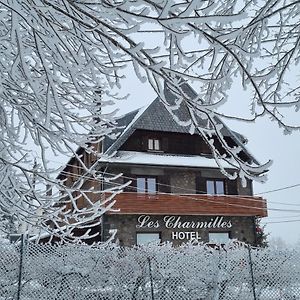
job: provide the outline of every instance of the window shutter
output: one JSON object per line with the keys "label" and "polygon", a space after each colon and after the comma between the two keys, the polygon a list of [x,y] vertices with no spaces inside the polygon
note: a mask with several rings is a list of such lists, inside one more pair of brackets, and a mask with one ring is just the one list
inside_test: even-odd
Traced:
{"label": "window shutter", "polygon": [[165,175],[166,176],[159,176],[158,179],[158,192],[169,193],[171,193],[170,180],[169,176]]}
{"label": "window shutter", "polygon": [[[142,149],[142,144],[141,140],[137,137],[135,137],[132,142],[133,149],[131,150],[139,151],[143,150]],[[132,149],[128,149],[130,150]]]}
{"label": "window shutter", "polygon": [[237,185],[237,180],[232,180],[226,179],[226,182],[227,188],[225,192],[227,194],[232,195],[236,195],[238,194]]}
{"label": "window shutter", "polygon": [[[130,185],[124,188],[124,192],[136,192],[136,179],[134,175],[130,174],[123,173],[123,183],[126,183],[131,180],[132,181]],[[133,177],[132,178],[132,179],[129,178]]]}
{"label": "window shutter", "polygon": [[141,139],[141,151],[147,151],[148,147],[148,137],[143,136]]}
{"label": "window shutter", "polygon": [[196,193],[199,194],[205,194],[207,193],[206,184],[206,178],[200,177],[202,176],[197,176],[196,181],[196,191],[197,189]]}
{"label": "window shutter", "polygon": [[165,152],[169,152],[168,149],[169,145],[168,147],[168,139],[167,137],[163,137],[161,140],[161,150]]}

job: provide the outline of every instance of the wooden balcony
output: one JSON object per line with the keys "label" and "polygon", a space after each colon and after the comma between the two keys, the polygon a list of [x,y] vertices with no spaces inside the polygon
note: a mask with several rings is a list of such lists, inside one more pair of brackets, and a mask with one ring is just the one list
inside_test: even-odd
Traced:
{"label": "wooden balcony", "polygon": [[225,195],[173,194],[148,194],[124,192],[115,196],[116,204],[115,202],[114,209],[119,209],[119,212],[110,212],[110,214],[144,214],[167,215],[211,215],[244,216],[250,216],[267,217],[267,207],[266,200],[260,197],[245,196],[239,195]]}

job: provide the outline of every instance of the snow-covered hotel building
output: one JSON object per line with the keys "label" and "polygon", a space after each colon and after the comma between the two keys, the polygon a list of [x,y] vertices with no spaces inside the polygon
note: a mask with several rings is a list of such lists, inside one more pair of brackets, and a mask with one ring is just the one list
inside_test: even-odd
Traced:
{"label": "snow-covered hotel building", "polygon": [[[267,217],[266,201],[262,198],[253,196],[252,183],[249,179],[246,187],[242,187],[240,180],[228,180],[219,170],[209,148],[199,134],[190,135],[188,127],[179,126],[161,102],[157,98],[146,108],[133,111],[117,119],[119,136],[115,140],[107,138],[98,146],[103,154],[101,160],[91,156],[83,159],[90,163],[96,163],[96,169],[109,176],[122,173],[117,182],[121,184],[131,181],[122,193],[115,195],[115,211],[106,213],[102,219],[101,224],[93,228],[92,232],[99,231],[99,236],[95,239],[105,241],[110,237],[111,230],[117,230],[116,239],[121,245],[128,246],[153,240],[172,241],[175,245],[192,240],[198,239],[206,242],[225,241],[231,238],[252,244],[256,243],[255,217]],[[228,129],[224,134],[228,143],[241,145],[243,149],[239,155],[246,161],[256,160],[247,150],[244,145],[246,141],[244,137]],[[72,182],[72,178],[65,174],[72,174],[78,172],[78,162],[73,157],[60,177]],[[189,119],[188,112],[183,109],[178,112],[181,120]],[[95,190],[100,187],[99,182],[88,181],[86,185],[94,186]],[[100,188],[108,188],[110,183],[103,183]],[[80,206],[84,207],[84,198]],[[228,165],[228,172],[233,171]],[[84,152],[84,156],[90,156]]]}

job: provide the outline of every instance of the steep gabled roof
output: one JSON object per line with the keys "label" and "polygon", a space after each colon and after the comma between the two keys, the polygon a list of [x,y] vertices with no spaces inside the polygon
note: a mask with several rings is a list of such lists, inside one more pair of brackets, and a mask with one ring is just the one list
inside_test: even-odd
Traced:
{"label": "steep gabled roof", "polygon": [[[185,104],[176,106],[176,99],[172,93],[167,91],[165,95],[167,100],[176,107],[175,113],[178,119],[177,122],[159,98],[157,98],[147,106],[130,112],[116,119],[117,126],[114,130],[115,139],[106,136],[103,142],[103,154],[102,158],[98,160],[98,163],[108,162],[125,163],[129,156],[128,162],[133,162],[133,153],[118,151],[121,147],[136,130],[142,130],[163,132],[184,133],[189,133],[192,125],[190,119],[190,114]],[[216,121],[223,125],[222,127],[223,135],[231,138],[237,144],[252,163],[259,164],[252,154],[247,150],[245,146],[247,139],[240,134],[229,129],[218,117]],[[198,163],[191,164],[192,157],[173,155],[171,156],[166,153],[160,154],[165,162],[176,159],[178,163],[180,158],[184,165],[206,166],[217,167],[216,165],[211,165],[211,162],[203,162],[200,157],[193,156],[194,159],[199,159]],[[191,87],[185,84],[184,91],[189,97],[196,98],[197,94]],[[73,156],[66,165],[66,169],[71,165],[76,158]],[[200,126],[206,126],[207,120],[198,120]],[[75,152],[80,155],[85,149],[80,146]],[[141,155],[134,154],[135,163],[138,163]],[[158,159],[157,154],[155,158],[150,157],[151,163],[153,165],[153,159]],[[150,158],[148,153],[145,163]],[[98,164],[96,163],[92,168],[96,168]],[[59,179],[62,175],[62,171],[58,176]],[[170,165],[174,165],[173,161]],[[206,159],[210,160],[207,156]]]}
{"label": "steep gabled roof", "polygon": [[[110,154],[119,149],[119,148],[131,135],[135,130],[139,129],[168,132],[183,133],[189,133],[190,125],[191,122],[189,112],[186,106],[180,105],[176,111],[176,115],[181,124],[177,123],[158,97],[146,107],[136,110],[125,115],[116,120],[118,125],[117,132],[121,135],[114,141],[108,138],[104,141],[104,153]],[[196,93],[188,84],[183,84],[182,89],[192,99],[198,96]],[[169,89],[165,89],[165,96],[169,103],[176,105],[176,97]]]}
{"label": "steep gabled roof", "polygon": [[115,148],[119,148],[123,143],[119,140],[121,136],[125,131],[129,129],[130,125],[139,113],[141,109],[137,109],[122,116],[116,119],[117,126],[114,132],[118,137],[116,139],[108,138],[110,137],[105,137],[103,144],[103,152],[106,153],[108,149],[113,148],[112,151],[113,153]]}
{"label": "steep gabled roof", "polygon": [[[181,133],[189,133],[189,129],[190,125],[186,126],[182,126],[177,123],[173,118],[164,105],[157,97],[149,106],[127,114],[116,120],[118,126],[117,130],[120,135],[115,141],[107,138],[104,143],[104,153],[110,154],[119,149],[133,133],[136,130],[140,129],[154,131],[170,132]],[[183,113],[180,109],[181,114],[180,119],[188,122],[189,120],[188,112]]]}
{"label": "steep gabled roof", "polygon": [[[158,97],[146,107],[133,111],[117,119],[116,121],[118,125],[116,132],[120,135],[114,140],[105,137],[103,150],[105,154],[110,155],[119,149],[136,130],[142,130],[166,132],[181,133],[190,133],[191,126],[190,115],[189,111],[186,105],[182,104],[176,108],[175,113],[178,120],[176,121],[160,99]],[[247,140],[240,134],[229,129],[219,118],[217,118],[217,122],[223,125],[222,131],[224,136],[230,137],[236,144],[242,148],[245,153],[254,163],[258,163],[256,160],[245,147],[245,143]],[[188,97],[196,98],[197,94],[187,83],[184,87],[184,92],[190,96]],[[165,95],[168,100],[176,105],[176,102],[173,94],[167,91]],[[198,120],[201,126],[206,126],[207,120]]]}

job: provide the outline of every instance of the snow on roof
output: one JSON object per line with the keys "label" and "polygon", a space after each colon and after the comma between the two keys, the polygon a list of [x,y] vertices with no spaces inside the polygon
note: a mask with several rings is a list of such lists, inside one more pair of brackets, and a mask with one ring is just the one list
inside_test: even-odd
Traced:
{"label": "snow on roof", "polygon": [[[191,117],[188,109],[186,105],[180,105],[176,112],[177,122],[165,106],[158,97],[156,99],[144,107],[138,110],[136,110],[121,117],[116,120],[119,126],[118,131],[119,136],[114,140],[107,138],[105,140],[103,150],[106,155],[113,155],[114,152],[119,150],[129,137],[133,134],[135,130],[148,130],[160,132],[170,132],[190,134],[190,119]],[[222,124],[222,134],[231,138],[237,145],[241,147],[249,159],[255,163],[259,164],[255,158],[248,150],[245,146],[247,140],[240,134],[233,131],[227,127],[219,117],[215,116],[216,124]],[[195,91],[187,84],[184,87],[185,92],[190,95],[191,98],[195,98],[197,95]],[[200,116],[197,120],[201,128],[202,127],[208,126],[206,119],[201,120]],[[166,88],[166,97],[172,100],[173,95]],[[196,130],[195,134],[200,135]]]}
{"label": "snow on roof", "polygon": [[[205,156],[189,155],[183,155],[160,153],[139,152],[131,151],[117,151],[115,155],[108,157],[108,156],[100,158],[98,162],[101,163],[109,163],[132,164],[152,165],[167,166],[173,166],[196,167],[201,167],[218,168],[218,166],[214,159]],[[224,163],[226,168],[231,168],[233,167],[229,164]]]}
{"label": "snow on roof", "polygon": [[128,122],[126,125],[126,122],[124,128],[121,128],[120,133],[120,134],[117,139],[110,144],[108,148],[103,151],[105,152],[110,152],[111,148],[113,148],[112,152],[113,151],[115,151],[115,148],[120,146],[122,144],[123,136],[127,135],[127,138],[131,135],[134,130],[133,129],[133,124],[138,120],[148,107],[151,103],[150,104],[128,113],[120,117],[116,120],[118,124],[120,120],[124,120]]}

